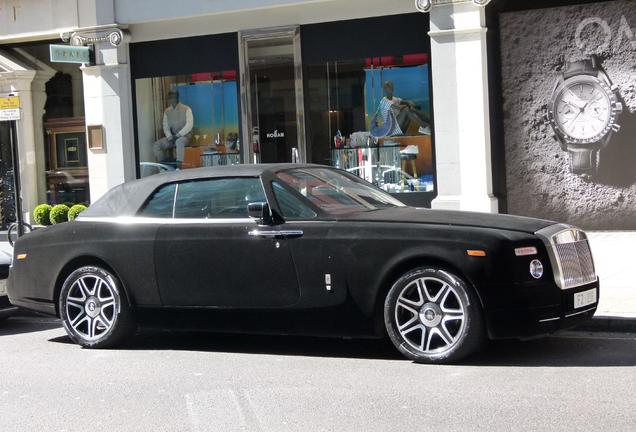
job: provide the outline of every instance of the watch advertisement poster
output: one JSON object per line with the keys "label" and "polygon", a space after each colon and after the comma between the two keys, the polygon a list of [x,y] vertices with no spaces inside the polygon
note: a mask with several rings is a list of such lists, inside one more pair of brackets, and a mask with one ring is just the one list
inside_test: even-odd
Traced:
{"label": "watch advertisement poster", "polygon": [[502,81],[508,213],[562,221],[588,229],[636,229],[636,8],[633,0],[617,0],[602,2],[504,13],[500,15]]}

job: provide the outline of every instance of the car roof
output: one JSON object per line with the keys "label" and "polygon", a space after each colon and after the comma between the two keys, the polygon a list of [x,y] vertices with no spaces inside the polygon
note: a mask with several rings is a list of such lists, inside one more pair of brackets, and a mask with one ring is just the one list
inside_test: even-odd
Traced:
{"label": "car roof", "polygon": [[198,168],[165,172],[121,184],[111,189],[103,196],[82,213],[81,218],[99,217],[134,216],[149,196],[161,186],[172,183],[210,178],[237,177],[258,177],[267,172],[274,173],[285,169],[317,167],[324,168],[332,168],[321,165],[279,163],[275,164],[247,164]]}

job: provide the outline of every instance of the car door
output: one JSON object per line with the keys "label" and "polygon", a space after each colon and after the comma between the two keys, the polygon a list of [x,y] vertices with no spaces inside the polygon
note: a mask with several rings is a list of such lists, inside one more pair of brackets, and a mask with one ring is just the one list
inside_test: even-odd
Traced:
{"label": "car door", "polygon": [[301,292],[300,307],[323,307],[337,305],[345,301],[347,296],[346,270],[348,263],[342,260],[347,256],[342,250],[348,246],[340,241],[334,234],[337,229],[337,221],[321,219],[311,206],[289,188],[277,181],[271,181],[271,187],[273,198],[276,202],[276,208],[286,222],[280,228],[283,233],[296,233],[300,235],[288,236],[287,240],[297,273]]}
{"label": "car door", "polygon": [[267,228],[268,235],[253,235],[258,226],[247,214],[247,203],[266,201],[260,178],[250,177],[216,178],[178,183],[175,194],[173,218],[159,228],[155,244],[155,264],[157,281],[163,304],[170,306],[197,306],[239,308],[264,308],[289,306],[297,302],[299,297],[299,287],[287,240],[271,231],[277,228]]}

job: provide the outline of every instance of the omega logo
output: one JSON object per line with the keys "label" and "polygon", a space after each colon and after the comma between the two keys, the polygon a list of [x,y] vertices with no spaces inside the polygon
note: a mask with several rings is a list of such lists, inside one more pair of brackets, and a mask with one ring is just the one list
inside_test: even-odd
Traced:
{"label": "omega logo", "polygon": [[267,133],[267,138],[283,138],[285,137],[285,133],[284,132],[280,132],[277,130],[275,130],[275,131],[271,133]]}
{"label": "omega logo", "polygon": [[[622,15],[618,24],[618,32],[614,33],[613,29],[607,21],[599,17],[590,17],[581,21],[577,27],[575,35],[575,41],[578,48],[586,54],[595,54],[608,51],[612,49],[612,42],[614,41],[613,49],[616,51],[620,48],[625,38],[630,43],[633,50],[636,50],[636,40],[633,29],[629,24],[626,17]],[[585,31],[599,31],[593,27],[599,27],[601,34],[599,38],[587,38],[591,40],[583,40]]]}

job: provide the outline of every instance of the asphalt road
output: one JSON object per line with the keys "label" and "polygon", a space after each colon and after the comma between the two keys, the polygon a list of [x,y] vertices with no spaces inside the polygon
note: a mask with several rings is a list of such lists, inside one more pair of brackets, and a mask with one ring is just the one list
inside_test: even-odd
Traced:
{"label": "asphalt road", "polygon": [[217,335],[202,333],[143,332],[124,349],[97,351],[82,349],[70,343],[57,320],[20,317],[0,323],[0,431],[307,431],[476,430],[499,431],[522,430],[589,430],[636,431],[636,335],[575,333],[536,341],[495,343],[485,352],[465,364],[450,366],[417,365],[402,359],[386,341],[317,339],[313,338]]}

